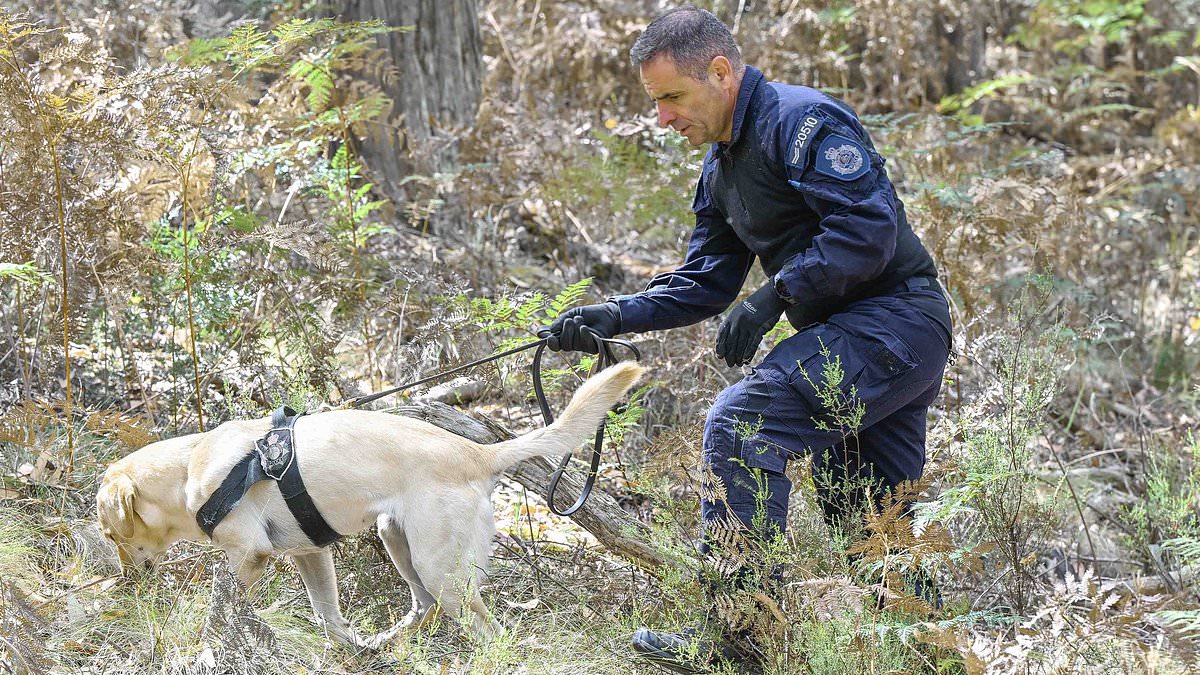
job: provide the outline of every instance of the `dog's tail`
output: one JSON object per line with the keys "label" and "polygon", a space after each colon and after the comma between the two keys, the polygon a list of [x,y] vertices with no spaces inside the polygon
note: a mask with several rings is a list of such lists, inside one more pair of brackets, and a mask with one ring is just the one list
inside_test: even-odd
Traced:
{"label": "dog's tail", "polygon": [[616,405],[642,374],[644,369],[633,361],[625,361],[609,367],[585,381],[573,397],[559,418],[551,425],[511,440],[487,446],[495,451],[494,471],[498,473],[518,462],[531,457],[563,455],[577,448],[587,438],[595,433],[598,427],[606,418],[607,412]]}

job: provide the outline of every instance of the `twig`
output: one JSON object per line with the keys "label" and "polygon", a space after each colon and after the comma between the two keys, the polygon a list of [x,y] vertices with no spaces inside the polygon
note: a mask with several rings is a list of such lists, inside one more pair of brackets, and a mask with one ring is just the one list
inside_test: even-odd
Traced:
{"label": "twig", "polygon": [[595,244],[584,226],[581,222],[573,213],[569,208],[564,207],[564,213],[575,226],[589,246],[595,246]]}
{"label": "twig", "polygon": [[978,595],[971,606],[971,612],[975,611],[980,601],[985,597],[988,592],[999,584],[1013,569],[1011,566],[994,579],[991,584],[980,593]]}
{"label": "twig", "polygon": [[502,53],[512,69],[515,76],[520,74],[518,67],[506,40],[502,29],[492,12],[490,8],[486,8],[484,14],[485,17],[496,33],[497,37],[502,49]]}
{"label": "twig", "polygon": [[110,576],[98,578],[86,584],[66,590],[58,595],[44,600],[38,603],[33,605],[34,610],[39,609],[49,604],[57,602],[75,593],[112,579],[118,579],[122,575],[110,575]]}
{"label": "twig", "polygon": [[536,536],[534,532],[532,520],[532,511],[530,507],[526,488],[522,485],[522,507],[524,509],[530,534],[530,541],[529,545],[531,553],[531,558],[530,562],[535,572],[535,579],[540,590],[541,588],[541,578],[540,569],[536,562],[538,553],[536,547]]}
{"label": "twig", "polygon": [[[1096,548],[1091,536],[1080,499],[1068,475],[1066,467],[1050,439],[1046,438],[1047,443],[1052,455],[1062,472],[1063,478],[1067,485],[1078,513],[1080,517],[1085,536],[1088,542],[1091,555],[1096,557]],[[1083,395],[1083,389],[1081,386],[1068,419],[1068,428],[1074,419]]]}

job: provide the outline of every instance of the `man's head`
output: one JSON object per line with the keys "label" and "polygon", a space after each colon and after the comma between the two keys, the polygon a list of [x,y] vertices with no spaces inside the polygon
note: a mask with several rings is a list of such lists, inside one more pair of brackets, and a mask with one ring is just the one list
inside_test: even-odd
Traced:
{"label": "man's head", "polygon": [[713,14],[692,5],[666,11],[654,19],[637,39],[630,52],[631,61],[639,70],[643,87],[657,104],[659,126],[670,126],[685,136],[693,146],[730,140],[738,90],[745,70],[739,50],[728,28]]}

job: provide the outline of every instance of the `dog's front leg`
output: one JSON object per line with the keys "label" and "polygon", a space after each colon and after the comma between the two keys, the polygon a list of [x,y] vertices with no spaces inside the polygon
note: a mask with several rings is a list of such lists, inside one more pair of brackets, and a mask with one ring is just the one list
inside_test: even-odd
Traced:
{"label": "dog's front leg", "polygon": [[246,589],[250,589],[262,576],[265,571],[270,556],[269,552],[253,551],[247,549],[226,547],[225,549],[227,557],[237,577]]}
{"label": "dog's front leg", "polygon": [[328,548],[316,552],[302,555],[292,554],[306,589],[318,624],[339,640],[349,645],[374,649],[378,647],[374,640],[362,640],[355,635],[349,623],[341,613],[336,582],[336,573],[331,552]]}

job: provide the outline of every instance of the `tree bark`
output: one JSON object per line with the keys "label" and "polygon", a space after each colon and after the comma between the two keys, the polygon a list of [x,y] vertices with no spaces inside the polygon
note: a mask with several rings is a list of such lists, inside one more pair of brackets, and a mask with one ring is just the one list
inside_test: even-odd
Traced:
{"label": "tree bark", "polygon": [[375,125],[359,153],[379,190],[397,203],[403,197],[401,182],[413,173],[427,174],[447,167],[456,157],[456,129],[473,124],[479,104],[482,70],[482,40],[478,22],[477,0],[346,0],[342,8],[342,19],[357,21],[378,19],[393,27],[411,27],[411,30],[378,36],[376,41],[390,56],[398,71],[397,77],[382,77],[376,82],[393,102],[392,110],[382,124]]}
{"label": "tree bark", "polygon": [[[649,537],[648,527],[625,511],[612,497],[601,490],[593,490],[587,502],[570,517],[610,550],[651,572],[672,562],[648,545]],[[438,402],[402,406],[396,409],[399,414],[417,418],[478,443],[489,444],[513,438],[513,434],[494,422],[475,418],[457,409]],[[509,476],[527,488],[545,496],[550,477],[556,467],[544,458],[535,458],[519,463],[508,472]],[[579,475],[566,473],[560,481],[560,499],[564,501],[569,496],[573,499],[582,488],[583,480]]]}
{"label": "tree bark", "polygon": [[941,27],[941,33],[946,55],[946,68],[941,91],[933,93],[932,100],[935,102],[946,96],[960,93],[969,87],[986,79],[986,64],[987,28],[990,18],[986,11],[978,7],[963,10],[958,17],[937,16],[936,24]]}

